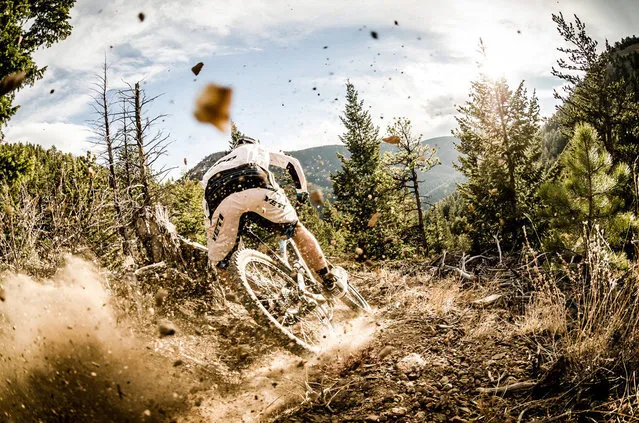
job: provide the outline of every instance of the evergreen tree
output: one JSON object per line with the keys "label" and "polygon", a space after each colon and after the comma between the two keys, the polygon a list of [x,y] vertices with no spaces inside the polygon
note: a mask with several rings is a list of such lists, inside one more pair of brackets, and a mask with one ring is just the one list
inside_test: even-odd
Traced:
{"label": "evergreen tree", "polygon": [[388,138],[383,139],[397,145],[398,151],[393,153],[386,153],[384,161],[394,181],[398,193],[412,198],[412,206],[407,210],[408,214],[417,214],[416,237],[424,252],[428,252],[428,245],[426,237],[424,214],[422,206],[422,197],[419,190],[419,184],[424,181],[419,181],[419,173],[428,171],[439,163],[439,159],[435,155],[437,150],[421,143],[422,133],[418,138],[413,135],[410,119],[398,118],[388,129]]}
{"label": "evergreen tree", "polygon": [[[46,67],[38,67],[32,56],[40,47],[49,47],[56,42],[64,39],[71,33],[70,16],[69,12],[76,0],[5,0],[0,3],[0,82],[12,74],[18,72],[24,72],[25,82],[31,84],[42,78]],[[14,91],[0,96],[0,130],[15,113],[19,107],[12,105],[15,95]]]}
{"label": "evergreen tree", "polygon": [[637,49],[639,37],[628,37],[612,46],[607,42],[600,53],[598,43],[587,34],[585,24],[575,14],[575,22],[567,22],[561,13],[553,16],[559,33],[568,45],[557,49],[566,54],[568,58],[558,60],[557,67],[552,69],[552,74],[566,82],[561,92],[555,91],[555,97],[561,101],[558,118],[568,136],[572,136],[572,131],[579,122],[589,122],[597,131],[605,148],[611,155],[615,163],[622,161],[631,166],[639,154],[639,135],[637,129],[639,125],[639,53]]}
{"label": "evergreen tree", "polygon": [[25,149],[15,148],[12,146],[0,145],[0,185],[5,184],[10,188],[14,182],[19,181],[22,177],[30,172],[34,164],[32,158],[30,157]]}
{"label": "evergreen tree", "polygon": [[604,236],[613,248],[622,248],[636,231],[637,225],[634,216],[630,213],[621,213],[623,202],[615,194],[613,188],[617,185],[623,183],[629,173],[628,165],[622,164],[614,165],[611,154],[607,152],[594,127],[589,124],[578,124],[572,139],[560,158],[561,171],[557,182],[547,182],[541,188],[541,194],[546,204],[545,213],[550,222],[550,229],[545,240],[546,248],[554,250],[566,250],[583,253],[585,248],[584,235],[588,238],[597,225],[604,231]]}
{"label": "evergreen tree", "polygon": [[342,212],[350,230],[349,246],[362,248],[367,257],[384,257],[395,254],[398,249],[397,242],[394,242],[390,234],[393,229],[397,230],[393,208],[388,193],[392,186],[391,178],[382,168],[381,163],[379,131],[373,123],[369,113],[364,107],[364,101],[360,100],[353,84],[348,82],[344,115],[340,118],[346,130],[340,139],[346,146],[350,154],[349,159],[340,154],[341,169],[332,176],[336,207]]}
{"label": "evergreen tree", "polygon": [[455,251],[468,251],[472,247],[468,234],[471,230],[467,220],[467,206],[464,200],[457,191],[450,195],[436,202],[426,213],[426,231],[430,247],[436,251],[448,250]]}
{"label": "evergreen tree", "polygon": [[171,214],[171,221],[175,224],[178,234],[202,244],[206,244],[206,236],[202,222],[202,213],[201,209],[204,196],[204,190],[199,181],[195,181],[187,178],[183,178],[176,181],[166,184],[164,194],[164,203],[167,204]]}
{"label": "evergreen tree", "polygon": [[535,94],[529,97],[522,81],[515,91],[511,91],[504,79],[492,80],[482,73],[472,84],[469,100],[457,109],[461,116],[456,118],[459,126],[453,133],[460,140],[456,147],[461,154],[456,168],[466,176],[467,181],[457,186],[468,207],[468,220],[471,225],[474,248],[480,248],[493,242],[493,236],[498,235],[507,247],[516,247],[522,238],[521,228],[526,221],[526,215],[534,209],[537,203],[537,190],[542,178],[542,169],[539,163],[541,147],[538,136],[539,126],[539,106]]}
{"label": "evergreen tree", "polygon": [[237,147],[237,145],[239,138],[245,135],[240,131],[239,130],[235,122],[231,120],[231,137],[229,141],[229,150],[232,150]]}

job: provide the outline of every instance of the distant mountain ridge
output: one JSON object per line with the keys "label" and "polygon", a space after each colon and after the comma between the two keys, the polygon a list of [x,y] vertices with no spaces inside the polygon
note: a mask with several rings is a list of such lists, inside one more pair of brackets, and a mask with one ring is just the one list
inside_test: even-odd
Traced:
{"label": "distant mountain ridge", "polygon": [[[454,143],[457,139],[453,135],[426,139],[423,143],[435,147],[441,164],[429,171],[420,175],[420,180],[425,181],[420,186],[421,195],[427,196],[428,203],[432,203],[454,192],[457,183],[463,181],[463,175],[452,166],[457,157],[457,152],[454,147]],[[332,184],[330,175],[341,168],[341,163],[337,156],[338,152],[348,158],[350,154],[344,145],[327,145],[286,152],[299,160],[305,172],[306,177],[312,188],[319,189],[327,193],[332,193]],[[209,168],[226,153],[224,152],[216,152],[206,157],[185,174],[186,178],[200,180]],[[390,144],[382,143],[382,153],[395,151],[396,147]]]}

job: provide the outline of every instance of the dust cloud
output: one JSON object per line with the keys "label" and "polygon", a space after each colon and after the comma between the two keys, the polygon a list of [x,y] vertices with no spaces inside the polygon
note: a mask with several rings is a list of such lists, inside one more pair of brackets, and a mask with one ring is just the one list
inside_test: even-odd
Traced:
{"label": "dust cloud", "polygon": [[37,281],[23,275],[7,274],[0,276],[0,285],[4,285],[5,301],[0,303],[0,421],[14,422],[25,421],[167,421],[186,407],[186,386],[172,370],[171,362],[166,358],[153,354],[144,341],[135,338],[118,324],[103,278],[92,264],[78,258],[69,257],[66,264],[51,280]]}
{"label": "dust cloud", "polygon": [[282,350],[277,350],[259,360],[246,372],[245,383],[236,388],[233,392],[209,398],[202,405],[200,413],[207,421],[260,422],[289,405],[306,401],[316,401],[323,388],[320,375],[324,366],[339,365],[368,344],[377,330],[374,316],[363,316],[348,320],[345,316],[338,316],[341,310],[336,310],[336,323],[334,336],[327,340],[325,349],[320,353],[303,359]]}

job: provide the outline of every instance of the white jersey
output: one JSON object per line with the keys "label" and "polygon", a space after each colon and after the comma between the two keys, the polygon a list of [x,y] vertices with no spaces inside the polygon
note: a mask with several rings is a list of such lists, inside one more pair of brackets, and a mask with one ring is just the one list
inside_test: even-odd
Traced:
{"label": "white jersey", "polygon": [[272,181],[276,190],[279,188],[270,171],[268,166],[273,165],[288,170],[294,181],[298,193],[307,191],[307,183],[301,166],[298,160],[281,152],[275,152],[268,149],[257,144],[246,144],[233,149],[231,152],[220,159],[206,172],[202,180],[202,185],[206,188],[210,178],[217,173],[245,165],[256,165],[268,172],[270,181]]}

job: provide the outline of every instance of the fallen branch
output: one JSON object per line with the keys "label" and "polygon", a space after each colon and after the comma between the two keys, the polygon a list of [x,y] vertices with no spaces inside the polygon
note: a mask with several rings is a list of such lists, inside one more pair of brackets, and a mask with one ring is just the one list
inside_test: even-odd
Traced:
{"label": "fallen branch", "polygon": [[506,385],[498,387],[490,388],[478,388],[478,393],[493,394],[502,394],[513,393],[529,389],[535,386],[538,382],[528,381],[523,382],[517,382],[510,385]]}
{"label": "fallen branch", "polygon": [[468,280],[473,280],[475,279],[475,275],[474,275],[454,266],[444,265],[445,270],[450,270],[455,272],[462,278]]}
{"label": "fallen branch", "polygon": [[177,235],[179,240],[184,244],[196,250],[206,253],[208,253],[208,248],[205,246],[196,242],[188,240],[187,238],[183,237],[184,236]]}
{"label": "fallen branch", "polygon": [[499,240],[497,236],[498,235],[493,235],[494,240],[495,239],[499,255],[499,263],[501,266],[502,262],[502,251],[500,245]]}
{"label": "fallen branch", "polygon": [[472,305],[473,304],[480,306],[489,306],[495,303],[501,299],[502,298],[502,294],[492,294],[490,296],[472,301]]}
{"label": "fallen branch", "polygon": [[166,263],[163,261],[160,262],[151,264],[140,268],[135,271],[135,275],[139,275],[146,272],[151,271],[152,271],[166,267]]}

